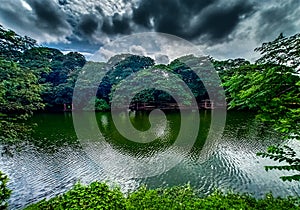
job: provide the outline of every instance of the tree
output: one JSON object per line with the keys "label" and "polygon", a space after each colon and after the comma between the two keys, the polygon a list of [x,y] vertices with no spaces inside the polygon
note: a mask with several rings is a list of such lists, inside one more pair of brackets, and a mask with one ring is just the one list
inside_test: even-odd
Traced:
{"label": "tree", "polygon": [[216,70],[220,73],[221,73],[235,69],[241,67],[241,66],[250,65],[250,62],[242,58],[232,59],[225,60],[221,61],[216,60],[212,58],[211,61],[213,64]]}
{"label": "tree", "polygon": [[20,65],[12,61],[7,61],[0,58],[0,119],[1,117],[0,125],[1,139],[8,140],[12,140],[21,136],[26,128],[22,125],[15,122],[21,119],[25,119],[32,114],[34,110],[42,109],[44,105],[40,95],[42,90],[42,86],[38,84],[38,78],[33,72],[33,71],[27,68],[21,68]]}
{"label": "tree", "polygon": [[42,94],[43,101],[45,102],[48,108],[52,107],[56,108],[57,105],[61,105],[65,103],[72,103],[72,97],[75,80],[71,80],[73,81],[72,85],[70,82],[69,77],[76,78],[78,74],[78,69],[80,69],[85,65],[86,61],[83,55],[75,52],[71,52],[65,55],[63,53],[56,49],[45,47],[35,47],[24,51],[24,52],[19,63],[21,65],[31,69],[34,69],[36,73],[40,77],[39,82],[40,84],[44,84],[45,88]]}
{"label": "tree", "polygon": [[29,68],[24,65],[23,60],[24,52],[36,47],[36,41],[28,37],[23,37],[10,30],[5,29],[0,25],[0,120],[0,134],[1,132],[0,140],[10,141],[14,141],[18,138],[24,137],[29,128],[21,123],[16,123],[20,120],[25,119],[33,113],[33,111],[43,108],[43,104],[40,95],[43,88],[38,82],[39,78],[39,72],[34,68]]}
{"label": "tree", "polygon": [[[258,112],[258,118],[263,122],[271,125],[277,130],[284,135],[285,139],[295,139],[300,140],[300,81],[298,72],[299,64],[295,65],[300,58],[300,50],[299,34],[289,38],[285,38],[281,36],[272,42],[262,45],[262,47],[256,49],[262,53],[262,57],[255,64],[242,66],[234,70],[234,74],[230,77],[227,77],[227,82],[223,83],[230,97],[230,108],[238,108],[254,110]],[[299,173],[294,175],[280,177],[284,180],[300,180],[300,159],[296,157],[297,155],[292,149],[286,146],[280,147],[271,145],[265,153],[257,153],[263,157],[268,157],[274,160],[287,163],[285,166],[266,166],[266,169],[293,170]],[[281,59],[287,55],[291,55],[290,59]]]}
{"label": "tree", "polygon": [[[50,89],[47,94],[42,94],[45,101],[49,105],[56,106],[54,105],[68,104],[72,103],[72,99],[74,86],[79,72],[86,63],[86,61],[83,55],[79,53],[75,52],[70,52],[69,54],[63,55],[61,59],[55,59],[51,61],[51,69],[50,73],[46,77],[46,81],[49,83]],[[50,100],[46,100],[46,96],[48,98],[50,93]]]}
{"label": "tree", "polygon": [[[92,97],[92,98],[89,102],[89,103],[85,108],[84,106],[84,110],[91,111],[89,110],[102,111],[106,111],[110,110],[110,107],[108,103],[103,99],[99,99],[96,97]],[[94,104],[94,108],[93,106]]]}
{"label": "tree", "polygon": [[[154,65],[154,60],[149,57],[135,55],[118,55],[111,58],[108,62],[108,63],[112,62],[113,59],[116,64],[111,68],[111,70],[107,72],[107,78],[104,78],[104,82],[107,79],[109,81],[109,85],[106,86],[110,88],[109,93],[111,92],[111,88],[115,85],[116,85],[121,81],[132,74],[141,70],[149,67]],[[123,57],[125,56],[125,60]],[[100,88],[102,87],[104,86],[100,86]]]}
{"label": "tree", "polygon": [[[76,108],[81,109],[91,109],[92,102],[96,101],[96,110],[107,110],[110,102],[110,96],[113,86],[119,83],[127,77],[133,73],[137,72],[150,66],[154,65],[154,60],[148,57],[125,54],[120,54],[112,57],[107,63],[97,62],[87,62],[85,66],[80,70],[77,73],[79,80],[76,81],[76,93],[78,93],[77,98],[80,98],[80,101],[75,101]],[[96,95],[97,99],[94,98],[95,96],[94,90],[96,86],[98,87]],[[75,81],[73,75],[69,81]]]}
{"label": "tree", "polygon": [[299,73],[300,69],[300,33],[299,33],[289,37],[285,37],[281,33],[278,38],[273,41],[267,43],[263,43],[261,47],[256,48],[255,51],[260,52],[262,56],[256,61],[259,64],[275,64],[283,66],[287,66],[292,68],[295,69],[295,72]]}
{"label": "tree", "polygon": [[5,29],[1,24],[0,27],[0,57],[4,58],[9,60],[18,61],[22,55],[22,53],[26,50],[31,48],[37,46],[36,41],[27,36],[23,37],[15,33],[14,31]]}
{"label": "tree", "polygon": [[[117,106],[130,105],[126,102],[136,103],[159,102],[173,102],[174,100],[172,96],[176,95],[183,105],[191,105],[191,97],[185,90],[183,85],[183,81],[162,65],[157,65],[159,66],[154,66],[139,72],[134,77],[127,80],[124,80],[117,84],[113,86],[112,91],[110,96],[118,103]],[[116,90],[119,90],[117,95]],[[167,91],[170,93],[168,95]],[[160,98],[160,101],[157,100]],[[129,97],[134,96],[131,98]]]}
{"label": "tree", "polygon": [[188,86],[194,95],[198,100],[199,101],[202,99],[206,99],[207,97],[207,91],[202,82],[195,72],[193,72],[191,68],[184,62],[188,59],[193,59],[193,56],[187,56],[176,59],[169,64],[168,67],[172,72],[180,76],[182,79]]}

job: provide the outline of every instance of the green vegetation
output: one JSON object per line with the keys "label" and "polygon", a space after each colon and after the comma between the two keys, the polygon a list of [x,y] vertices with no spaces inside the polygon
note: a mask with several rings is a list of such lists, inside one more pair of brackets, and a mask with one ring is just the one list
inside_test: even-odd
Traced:
{"label": "green vegetation", "polygon": [[110,106],[109,105],[104,99],[100,99],[96,97],[92,97],[92,98],[89,102],[89,103],[85,108],[84,106],[84,110],[90,111],[88,110],[103,111],[108,111],[110,110]]}
{"label": "green vegetation", "polygon": [[[56,49],[38,46],[35,40],[28,37],[22,37],[10,30],[4,29],[0,24],[0,52],[1,62],[5,61],[15,63],[23,70],[24,74],[29,71],[37,77],[39,86],[43,86],[43,90],[40,93],[41,98],[47,109],[61,109],[61,106],[65,103],[71,103],[74,84],[74,78],[78,72],[79,69],[83,67],[86,62],[84,56],[76,52],[71,52],[65,55],[63,53]],[[4,77],[1,79],[8,79]]]}
{"label": "green vegetation", "polygon": [[[268,58],[272,55],[267,56],[264,54],[269,54],[269,48],[271,48],[275,45],[280,48],[283,48],[279,44],[283,38],[279,38],[274,41],[264,45],[260,48],[258,48],[263,54],[262,58],[258,60],[256,64],[245,65],[229,70],[230,73],[223,77],[228,96],[230,108],[247,109],[259,112],[259,118],[264,122],[272,124],[276,130],[278,130],[286,135],[286,137],[293,137],[297,138],[300,134],[299,128],[300,110],[300,84],[299,71],[296,67],[280,62],[282,56],[289,53],[287,52],[279,52],[272,54],[273,58]],[[290,43],[284,42],[284,46],[290,50],[288,51],[297,51],[300,45],[300,35],[294,37],[298,40],[298,45],[292,45],[294,42],[293,38]],[[295,60],[295,61],[300,59],[300,53]]]}
{"label": "green vegetation", "polygon": [[74,73],[86,63],[85,59],[83,55],[71,52],[65,55],[56,49],[37,46],[36,41],[28,37],[22,37],[10,30],[6,30],[0,24],[0,121],[0,141],[8,143],[15,143],[19,139],[26,139],[31,130],[31,128],[25,124],[25,120],[32,115],[34,111],[45,109],[62,109],[64,103],[72,103],[72,97],[75,78]]}
{"label": "green vegetation", "polygon": [[33,111],[37,110],[43,107],[42,99],[41,99],[40,95],[42,88],[38,83],[38,80],[34,73],[29,69],[22,69],[18,64],[11,61],[6,61],[0,58],[0,85],[1,89],[0,94],[0,134],[1,132],[0,140],[11,141],[21,137],[19,134],[31,128],[26,127],[23,123],[16,123],[17,120],[21,120],[25,119],[33,113]]}
{"label": "green vegetation", "polygon": [[122,194],[119,188],[110,188],[104,183],[94,182],[89,185],[85,186],[78,184],[72,189],[66,193],[48,200],[43,200],[35,204],[30,205],[25,208],[26,210],[51,209],[262,209],[260,210],[267,209],[300,209],[298,205],[299,199],[288,197],[290,198],[275,198],[270,194],[266,195],[264,199],[257,199],[245,194],[224,193],[217,191],[208,196],[201,197],[197,195],[196,191],[192,189],[189,185],[162,189],[150,189],[143,187],[127,195]]}
{"label": "green vegetation", "polygon": [[[39,96],[42,100],[40,101],[42,106],[35,108],[38,109],[45,108],[45,110],[58,111],[63,111],[64,104],[71,104],[74,87],[79,74],[89,79],[78,88],[86,93],[90,92],[94,85],[98,85],[98,89],[95,99],[94,93],[85,95],[84,104],[80,104],[75,108],[87,110],[91,109],[91,100],[97,100],[98,107],[95,108],[98,111],[108,110],[111,102],[111,96],[116,86],[127,77],[144,69],[152,69],[163,70],[175,74],[185,82],[196,98],[198,102],[208,98],[207,92],[200,78],[187,66],[186,62],[194,61],[195,56],[184,56],[173,61],[168,65],[155,65],[154,60],[148,57],[126,54],[113,56],[107,63],[88,62],[87,64],[83,55],[73,52],[64,55],[63,53],[56,49],[38,46],[35,40],[28,37],[23,37],[10,30],[7,30],[0,26],[0,50],[2,61],[15,63],[24,73],[29,71],[34,74],[36,82],[40,89]],[[163,91],[155,90],[146,90],[134,99],[136,103],[150,103],[154,101],[159,104],[162,103],[174,103],[174,99]],[[172,86],[180,90],[180,85],[176,84],[172,84],[172,81],[168,81]],[[106,74],[102,75],[104,68],[109,70],[105,70]],[[4,74],[3,80],[9,79]],[[103,76],[102,81],[98,81],[100,77]],[[189,101],[188,99],[183,101]]]}
{"label": "green vegetation", "polygon": [[3,173],[0,170],[0,209],[4,209],[8,206],[7,201],[7,200],[10,196],[11,192],[11,190],[7,188],[8,177]]}
{"label": "green vegetation", "polygon": [[[229,101],[229,108],[247,109],[258,112],[257,118],[263,122],[270,125],[283,134],[283,138],[288,139],[295,139],[300,140],[300,77],[299,73],[300,69],[299,61],[300,57],[299,49],[300,45],[300,34],[287,38],[283,37],[282,33],[277,39],[269,43],[265,43],[260,47],[255,49],[263,54],[261,58],[257,60],[256,64],[244,65],[229,70],[224,74],[223,78]],[[266,166],[266,170],[271,170],[275,169],[291,171],[296,174],[281,177],[281,179],[290,181],[295,180],[300,181],[300,160],[296,153],[292,149],[287,146],[270,146],[266,153],[258,153],[258,156],[267,157],[280,162],[286,163],[288,165],[274,166]]]}
{"label": "green vegetation", "polygon": [[[127,104],[121,101],[125,99],[130,100],[130,93],[135,92],[137,93],[131,101],[131,103],[145,103],[154,102],[157,104],[164,102],[175,102],[173,98],[170,95],[163,91],[152,88],[147,87],[158,87],[162,88],[163,87],[173,93],[177,93],[178,98],[181,100],[184,105],[188,105],[191,101],[191,95],[187,94],[180,82],[181,82],[178,77],[175,77],[167,71],[161,71],[162,65],[159,68],[156,66],[150,68],[146,71],[140,72],[136,74],[136,78],[133,78],[129,80],[122,81],[118,84],[113,86],[113,90],[110,97],[122,104]],[[140,92],[141,85],[144,87],[149,88]],[[114,95],[116,89],[118,89],[119,93],[123,94]]]}
{"label": "green vegetation", "polygon": [[1,132],[0,140],[3,141],[10,142],[23,137],[24,131],[28,131],[30,128],[21,123],[16,123],[17,120],[24,120],[33,113],[33,112],[44,107],[40,94],[44,88],[37,82],[39,78],[35,70],[25,67],[19,63],[23,51],[31,47],[36,43],[27,37],[23,38],[11,31],[7,31],[0,27],[0,69],[0,134]]}

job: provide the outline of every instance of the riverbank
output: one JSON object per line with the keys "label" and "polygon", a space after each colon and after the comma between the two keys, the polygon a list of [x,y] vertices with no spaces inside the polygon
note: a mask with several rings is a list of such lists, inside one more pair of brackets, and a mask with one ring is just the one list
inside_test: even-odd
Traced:
{"label": "riverbank", "polygon": [[69,191],[64,194],[55,197],[49,200],[43,200],[35,204],[30,205],[25,208],[25,210],[50,209],[261,209],[300,209],[299,202],[300,202],[300,198],[294,198],[290,197],[286,198],[274,198],[272,194],[268,194],[262,199],[257,199],[245,194],[224,193],[217,191],[207,196],[203,197],[198,196],[198,193],[188,185],[163,189],[162,188],[154,189],[149,189],[144,186],[129,194],[123,194],[118,187],[110,188],[106,183],[94,182],[87,186],[77,184]]}

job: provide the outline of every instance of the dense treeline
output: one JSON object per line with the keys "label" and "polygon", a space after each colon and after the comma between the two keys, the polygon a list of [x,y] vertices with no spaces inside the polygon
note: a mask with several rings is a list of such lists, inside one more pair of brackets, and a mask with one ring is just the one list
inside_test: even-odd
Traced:
{"label": "dense treeline", "polygon": [[[73,52],[64,55],[63,53],[56,49],[38,46],[35,41],[27,37],[22,37],[9,30],[6,30],[1,26],[0,34],[1,38],[0,48],[1,58],[1,66],[5,67],[8,62],[15,66],[11,68],[21,68],[26,74],[30,71],[34,76],[31,81],[39,84],[37,95],[39,95],[42,103],[32,109],[33,111],[41,108],[45,105],[45,110],[63,110],[63,104],[71,104],[75,82],[79,73],[85,70],[81,68],[87,63],[84,56],[79,53]],[[112,57],[107,63],[114,62],[114,64],[104,77],[99,86],[97,94],[96,110],[105,110],[109,109],[112,89],[122,80],[132,74],[146,68],[154,68],[167,70],[179,76],[189,87],[198,101],[208,98],[206,90],[201,80],[186,64],[181,61],[184,58],[176,59],[168,65],[155,65],[154,60],[148,57],[132,55],[127,55],[125,59],[121,59],[123,55]],[[134,99],[138,102],[175,102],[170,95],[158,90],[146,90]],[[97,80],[97,74],[105,64],[99,63],[88,62],[85,68],[94,68],[93,75],[88,78]],[[1,80],[8,80],[8,75],[3,75]],[[90,97],[86,101],[95,100],[95,98]],[[82,108],[89,109],[89,104]],[[194,58],[186,56],[185,60]],[[82,88],[92,88],[87,85]],[[36,100],[32,100],[32,104],[35,104]],[[20,74],[18,78],[24,78]],[[89,81],[90,85],[94,81]],[[2,109],[2,113],[7,111]],[[5,109],[7,106],[2,106]]]}
{"label": "dense treeline", "polygon": [[[0,26],[0,43],[1,85],[3,85],[1,98],[3,102],[1,113],[34,111],[44,106],[48,109],[62,109],[62,105],[72,103],[72,97],[75,83],[80,72],[84,72],[83,68],[93,68],[93,75],[88,77],[96,81],[90,81],[85,88],[89,88],[88,85],[97,82],[97,75],[106,63],[99,63],[87,62],[81,53],[72,52],[65,54],[56,49],[38,46],[35,40],[28,37],[21,37],[11,30],[7,30]],[[226,90],[228,102],[232,108],[272,111],[272,107],[260,106],[264,101],[266,105],[274,104],[272,102],[292,91],[297,91],[299,75],[299,34],[292,37],[286,38],[281,35],[273,42],[264,44],[255,50],[263,54],[254,65],[243,59],[231,59],[224,61],[219,61],[209,58],[220,76]],[[99,85],[97,95],[98,100],[103,100],[108,106],[111,99],[112,92],[123,79],[145,68],[153,68],[166,70],[180,77],[188,86],[198,101],[208,98],[207,92],[201,80],[186,63],[195,58],[191,55],[179,58],[166,65],[156,65],[152,58],[134,55],[119,55],[110,59],[108,63],[114,63],[104,77]],[[135,98],[136,101],[147,102],[153,101],[174,102],[171,97],[162,91],[154,90],[148,90]],[[27,90],[26,94],[32,93],[32,98],[26,98],[25,93],[17,100],[13,88],[7,87],[8,83],[18,84],[17,91],[22,94],[22,84]],[[294,96],[279,101],[291,105],[300,104]],[[261,92],[250,100],[248,95]],[[18,81],[13,81],[12,75],[17,75]],[[25,108],[31,99],[31,107]],[[271,79],[260,78],[264,75]],[[275,106],[280,102],[276,101]],[[272,103],[268,103],[271,98]],[[244,92],[248,94],[239,94]]]}
{"label": "dense treeline", "polygon": [[6,30],[0,25],[0,116],[1,120],[0,124],[1,140],[10,141],[14,141],[18,138],[25,135],[30,128],[19,121],[25,119],[35,111],[44,109],[45,107],[49,109],[54,108],[63,103],[71,103],[72,99],[72,91],[68,85],[68,79],[70,75],[78,69],[83,67],[86,61],[83,55],[76,53],[69,53],[64,55],[60,50],[37,46],[36,41],[28,37],[23,37],[10,30]]}
{"label": "dense treeline", "polygon": [[[71,52],[64,55],[63,53],[56,49],[38,46],[35,41],[27,37],[22,37],[9,30],[5,30],[2,26],[0,29],[0,48],[1,66],[4,65],[4,61],[9,62],[24,70],[31,71],[37,79],[38,84],[43,87],[40,93],[43,103],[49,108],[65,103],[71,103],[72,99],[72,93],[69,86],[68,80],[76,70],[82,68],[86,62],[84,56],[76,52]],[[2,79],[8,79],[8,77],[3,76]],[[20,75],[19,78],[23,78]]]}

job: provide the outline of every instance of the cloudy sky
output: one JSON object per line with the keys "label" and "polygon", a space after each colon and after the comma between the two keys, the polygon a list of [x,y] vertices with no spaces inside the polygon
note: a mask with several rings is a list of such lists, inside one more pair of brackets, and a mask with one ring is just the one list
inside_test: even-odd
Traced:
{"label": "cloudy sky", "polygon": [[220,59],[242,57],[252,60],[259,56],[252,51],[255,47],[260,46],[262,42],[270,41],[277,37],[281,32],[287,36],[300,32],[300,0],[294,0],[204,0],[1,0],[0,9],[0,24],[7,28],[11,29],[22,35],[27,35],[37,40],[40,45],[58,48],[63,51],[78,51],[88,55],[94,52],[104,45],[123,36],[143,32],[160,32],[175,35],[189,41],[198,46],[205,53]]}

